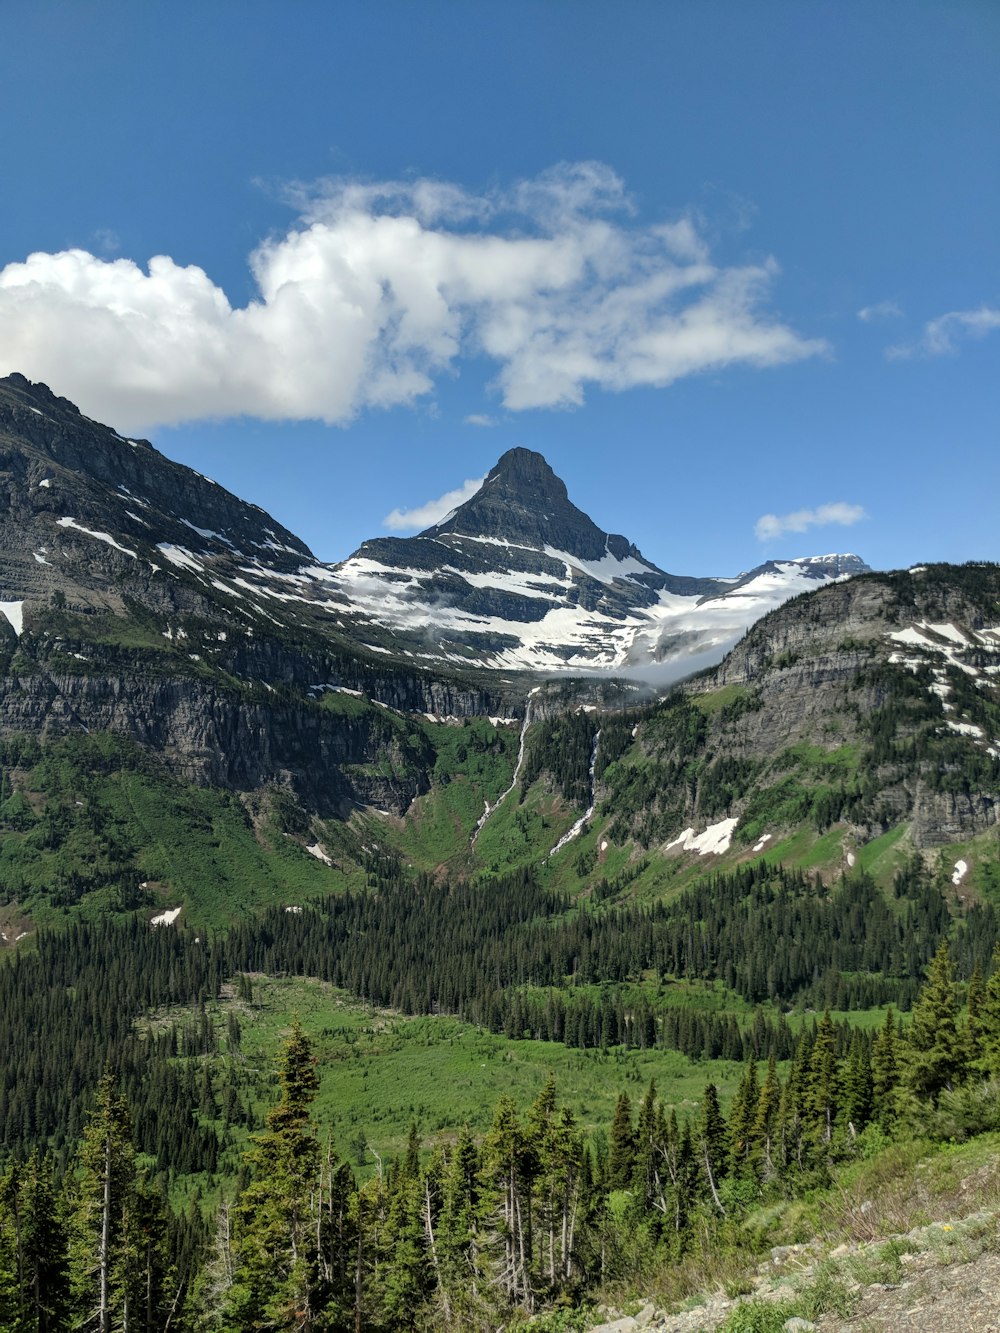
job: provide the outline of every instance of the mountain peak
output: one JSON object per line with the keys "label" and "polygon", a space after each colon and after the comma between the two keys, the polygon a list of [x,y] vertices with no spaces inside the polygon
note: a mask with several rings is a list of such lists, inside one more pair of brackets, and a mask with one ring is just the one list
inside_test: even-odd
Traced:
{"label": "mountain peak", "polygon": [[504,453],[490,471],[478,492],[436,525],[419,535],[436,538],[446,534],[490,540],[540,550],[550,547],[584,560],[598,560],[610,553],[622,559],[627,555],[641,558],[625,537],[607,534],[569,500],[566,484],[559,478],[541,453],[517,446]]}
{"label": "mountain peak", "polygon": [[499,484],[523,496],[530,492],[535,492],[539,498],[554,498],[564,501],[569,498],[566,485],[556,474],[541,453],[519,446],[505,452],[491,470],[486,479],[486,483]]}

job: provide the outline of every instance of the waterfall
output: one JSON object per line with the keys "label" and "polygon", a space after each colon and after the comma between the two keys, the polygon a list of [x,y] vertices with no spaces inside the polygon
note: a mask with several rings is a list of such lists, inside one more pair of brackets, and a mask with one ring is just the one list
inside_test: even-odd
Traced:
{"label": "waterfall", "polygon": [[524,717],[521,728],[518,754],[515,767],[510,785],[497,799],[494,803],[484,802],[485,807],[484,812],[477,823],[471,839],[471,845],[474,846],[480,832],[490,817],[499,807],[517,784],[520,771],[523,765],[525,750],[526,737],[531,718],[532,697],[537,691],[539,687],[535,687],[529,694]]}
{"label": "waterfall", "polygon": [[590,787],[590,804],[587,810],[559,840],[549,853],[550,858],[579,835],[585,825],[593,815],[596,803],[595,792],[596,785],[595,778],[595,770],[601,732],[598,730],[594,738],[589,767]]}

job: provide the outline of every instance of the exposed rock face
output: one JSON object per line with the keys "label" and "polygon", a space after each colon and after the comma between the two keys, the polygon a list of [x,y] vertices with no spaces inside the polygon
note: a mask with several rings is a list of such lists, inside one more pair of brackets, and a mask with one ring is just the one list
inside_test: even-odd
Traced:
{"label": "exposed rock face", "polygon": [[612,668],[686,659],[708,652],[717,660],[753,619],[794,594],[868,568],[857,556],[829,556],[766,564],[732,579],[696,578],[668,574],[651,562],[624,536],[604,532],[569,500],[566,488],[539,453],[517,447],[502,456],[477,493],[438,524],[413,538],[383,538],[369,541],[330,574],[360,618],[392,630],[398,640],[444,661],[469,660],[484,666],[549,670],[570,667]]}
{"label": "exposed rock face", "polygon": [[[623,536],[607,534],[569,500],[567,489],[541,454],[521,447],[507,451],[487,476],[480,490],[439,524],[428,529],[416,540],[438,538],[450,535],[492,538],[502,543],[539,550],[549,546],[585,560],[598,561],[610,554],[620,560],[630,557],[643,562],[642,553]],[[711,590],[712,580],[703,580],[707,590]],[[655,575],[659,573],[651,563],[648,570]],[[685,580],[690,585],[698,580]]]}
{"label": "exposed rock face", "polygon": [[926,848],[966,839],[997,826],[1000,810],[1000,566],[930,566],[915,573],[873,574],[830,586],[789,603],[757,622],[714,672],[709,685],[745,687],[755,705],[712,735],[716,753],[765,761],[803,741],[830,750],[844,745],[871,746],[874,721],[891,710],[896,735],[878,770],[879,804],[887,823],[910,820],[913,844]]}

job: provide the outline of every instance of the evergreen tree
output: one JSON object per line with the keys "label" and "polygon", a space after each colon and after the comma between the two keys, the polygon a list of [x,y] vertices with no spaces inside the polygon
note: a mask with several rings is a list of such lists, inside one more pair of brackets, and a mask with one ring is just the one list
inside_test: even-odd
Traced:
{"label": "evergreen tree", "polygon": [[805,1101],[810,1123],[811,1134],[815,1143],[825,1146],[831,1143],[838,1104],[838,1065],[836,1053],[836,1038],[830,1014],[828,1009],[818,1025],[809,1063]]}
{"label": "evergreen tree", "polygon": [[716,1208],[721,1214],[726,1212],[719,1195],[718,1188],[726,1176],[730,1153],[729,1134],[719,1104],[717,1087],[710,1083],[705,1086],[699,1130],[699,1149],[702,1169],[709,1193]]}
{"label": "evergreen tree", "polygon": [[464,1125],[445,1169],[442,1194],[442,1204],[437,1236],[446,1323],[456,1318],[463,1303],[474,1305],[478,1304],[481,1279],[479,1214],[480,1210],[480,1165],[478,1147],[468,1127]]}
{"label": "evergreen tree", "polygon": [[611,1128],[608,1165],[607,1188],[612,1190],[629,1188],[635,1168],[636,1150],[636,1136],[632,1118],[631,1102],[627,1093],[623,1092],[619,1095]]}
{"label": "evergreen tree", "polygon": [[51,1161],[42,1159],[36,1151],[20,1171],[23,1258],[21,1268],[25,1304],[28,1311],[28,1326],[40,1333],[54,1333],[64,1327],[69,1310],[69,1265],[67,1228],[54,1181]]}
{"label": "evergreen tree", "polygon": [[872,1116],[884,1133],[889,1131],[896,1117],[895,1093],[899,1082],[899,1054],[895,1013],[890,1005],[882,1026],[873,1044],[871,1060],[872,1084]]}
{"label": "evergreen tree", "polygon": [[967,1010],[967,1057],[973,1063],[977,1063],[982,1058],[982,1029],[986,999],[986,988],[978,958],[968,985],[966,1006]]}
{"label": "evergreen tree", "polygon": [[852,1037],[850,1050],[842,1078],[842,1101],[841,1112],[845,1130],[850,1137],[861,1131],[870,1119],[872,1107],[872,1073],[866,1044],[861,1032],[856,1029]]}
{"label": "evergreen tree", "polygon": [[493,1250],[492,1281],[507,1303],[532,1308],[535,1299],[531,1284],[531,1238],[530,1187],[532,1171],[532,1154],[513,1100],[505,1095],[498,1102],[490,1131],[483,1142],[481,1158],[481,1203],[483,1220],[492,1233],[492,1243],[484,1234],[483,1245]]}
{"label": "evergreen tree", "polygon": [[776,1056],[772,1053],[769,1058],[765,1078],[760,1090],[752,1129],[753,1161],[758,1179],[767,1182],[775,1175],[781,1163],[775,1152],[775,1137],[781,1100],[781,1087],[777,1072]]}
{"label": "evergreen tree", "polygon": [[738,1178],[745,1178],[754,1174],[752,1159],[753,1149],[753,1133],[760,1092],[755,1057],[751,1054],[746,1066],[735,1096],[729,1117],[729,1133],[731,1149],[731,1166],[733,1174]]}
{"label": "evergreen tree", "polygon": [[142,1298],[141,1275],[137,1262],[137,1229],[136,1170],[130,1112],[113,1073],[107,1072],[98,1086],[94,1107],[84,1133],[79,1155],[80,1171],[72,1222],[72,1272],[73,1304],[84,1321],[103,1333],[126,1324],[138,1326]]}
{"label": "evergreen tree", "polygon": [[233,1210],[234,1280],[229,1299],[231,1316],[242,1330],[309,1330],[315,1327],[319,1301],[315,1209],[318,1203],[320,1148],[308,1111],[319,1085],[310,1043],[296,1018],[284,1050],[279,1075],[282,1094],[278,1104],[267,1114],[265,1131],[257,1135],[244,1158],[252,1176]]}
{"label": "evergreen tree", "polygon": [[912,1018],[906,1033],[906,1083],[918,1097],[928,1099],[935,1105],[942,1091],[952,1089],[962,1081],[967,1071],[963,1038],[958,1026],[958,1000],[948,944],[943,940],[929,967],[927,980],[913,1009]]}

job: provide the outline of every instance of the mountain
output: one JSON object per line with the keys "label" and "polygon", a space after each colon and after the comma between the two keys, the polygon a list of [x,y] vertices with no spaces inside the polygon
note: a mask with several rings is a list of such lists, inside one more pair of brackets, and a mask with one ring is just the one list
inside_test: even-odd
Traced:
{"label": "mountain", "polygon": [[74,405],[18,374],[0,381],[2,597],[16,628],[27,610],[57,595],[78,611],[122,613],[126,596],[159,614],[197,614],[243,628],[268,624],[355,658],[382,657],[413,671],[493,668],[538,670],[622,667],[677,660],[682,670],[719,657],[753,620],[788,597],[868,568],[855,556],[830,556],[769,563],[730,579],[681,577],[664,573],[624,537],[603,532],[569,500],[565,486],[539,453],[515,448],[501,457],[478,493],[439,524],[414,538],[374,538],[342,564],[325,564],[279,522],[187,467],[171,462],[145,441],[130,440],[82,415]]}
{"label": "mountain", "polygon": [[[344,810],[357,803],[402,809],[421,787],[433,753],[405,759],[389,711],[450,716],[502,714],[509,710],[500,684],[429,672],[367,649],[344,631],[326,574],[306,546],[263,511],[137,440],[130,440],[82,415],[71,403],[15,374],[0,382],[0,614],[0,736],[34,736],[49,742],[88,732],[115,732],[164,757],[174,775],[187,781],[251,792],[276,781],[297,792],[313,809]],[[354,707],[361,696],[382,706]]]}
{"label": "mountain", "polygon": [[[800,836],[799,853],[833,828],[837,848],[897,834],[921,849],[975,839],[995,829],[1000,781],[1000,583],[996,566],[929,566],[892,574],[870,573],[851,555],[773,562],[729,580],[684,578],[663,572],[624,537],[604,532],[574,505],[542,456],[523,449],[505,453],[475,496],[419,537],[371,541],[341,565],[326,565],[269,515],[151,448],[92,421],[43,386],[13,375],[0,383],[0,881],[14,934],[55,908],[77,911],[110,884],[119,906],[183,902],[204,921],[232,920],[258,904],[321,892],[330,871],[363,879],[374,856],[436,875],[541,867],[570,893],[645,875],[652,892],[707,855],[741,859]],[[652,660],[710,667],[663,702],[646,703],[638,681],[541,669]]]}
{"label": "mountain", "polygon": [[769,562],[733,578],[695,578],[668,574],[651,562],[624,536],[606,533],[570,501],[565,486],[539,453],[518,447],[503,454],[476,494],[436,525],[414,537],[369,540],[329,575],[358,616],[356,626],[366,618],[422,660],[541,671],[589,668],[615,669],[674,661],[682,671],[719,657],[756,618],[793,595],[868,569],[856,555],[838,555]]}

